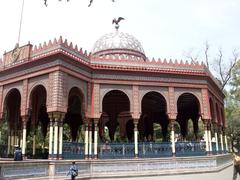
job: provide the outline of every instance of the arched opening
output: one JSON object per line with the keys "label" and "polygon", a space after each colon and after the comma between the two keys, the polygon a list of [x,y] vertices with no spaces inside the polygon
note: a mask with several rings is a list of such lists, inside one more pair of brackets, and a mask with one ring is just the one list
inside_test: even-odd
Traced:
{"label": "arched opening", "polygon": [[40,85],[38,85],[31,91],[30,95],[28,112],[29,118],[27,122],[27,145],[26,154],[28,157],[43,158],[47,158],[46,149],[48,146],[48,133],[47,135],[48,129],[48,125],[50,120],[48,116],[46,105],[47,97],[47,92],[44,86]]}
{"label": "arched opening", "polygon": [[[138,127],[140,136],[140,141],[155,141],[154,136],[157,132],[154,133],[154,130],[162,134],[158,136],[160,137],[162,136],[162,141],[167,141],[168,127],[169,122],[168,119],[167,112],[166,114],[167,108],[167,104],[165,99],[160,93],[156,92],[148,92],[148,93],[144,95],[141,105],[142,105],[142,113],[141,118],[140,118]],[[155,128],[154,126],[155,123]],[[158,124],[159,126],[156,125]]]}
{"label": "arched opening", "polygon": [[5,151],[5,155],[12,155],[14,150],[14,145],[20,145],[21,137],[22,139],[21,133],[22,127],[20,110],[21,102],[21,95],[19,91],[20,90],[13,88],[15,89],[10,90],[6,96],[4,103],[3,115],[3,119],[1,124],[1,128],[4,130],[1,135],[1,139],[2,141],[4,140],[3,144],[8,145],[7,148],[7,152]]}
{"label": "arched opening", "polygon": [[[176,121],[180,124],[181,130],[181,135],[183,140],[196,140],[200,138],[202,138],[198,136],[199,127],[198,123],[200,112],[200,104],[197,98],[197,97],[190,93],[184,93],[178,98],[177,103],[177,112],[178,112]],[[190,125],[188,124],[191,124],[192,124],[193,128],[192,127],[193,131],[191,138],[189,135],[188,137]],[[189,122],[189,121],[193,121],[190,123]]]}
{"label": "arched opening", "polygon": [[128,96],[123,92],[119,90],[112,90],[105,95],[103,99],[102,105],[103,109],[103,113],[106,119],[106,115],[108,119],[109,120],[102,120],[105,118],[100,118],[100,124],[102,124],[102,126],[98,128],[101,133],[102,129],[101,128],[106,126],[109,132],[109,136],[111,141],[131,141],[132,137],[131,136],[131,132],[128,132],[134,129],[130,128],[126,128],[128,123],[132,118],[131,114],[130,113],[130,102]]}
{"label": "arched opening", "polygon": [[[73,87],[70,91],[69,93],[68,100],[68,107],[67,112],[64,119],[63,124],[64,122],[63,137],[63,141],[83,142],[84,140],[83,120],[83,111],[84,113],[83,106],[83,102],[84,100],[82,92],[77,87]],[[71,136],[67,135],[70,133]]]}

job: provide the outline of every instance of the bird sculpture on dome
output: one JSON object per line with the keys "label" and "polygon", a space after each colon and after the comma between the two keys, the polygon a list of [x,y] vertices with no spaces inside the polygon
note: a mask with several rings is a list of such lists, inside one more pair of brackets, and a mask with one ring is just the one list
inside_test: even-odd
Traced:
{"label": "bird sculpture on dome", "polygon": [[116,31],[117,30],[119,29],[119,22],[122,20],[126,20],[122,17],[118,17],[118,19],[114,18],[112,21],[112,24],[115,24]]}

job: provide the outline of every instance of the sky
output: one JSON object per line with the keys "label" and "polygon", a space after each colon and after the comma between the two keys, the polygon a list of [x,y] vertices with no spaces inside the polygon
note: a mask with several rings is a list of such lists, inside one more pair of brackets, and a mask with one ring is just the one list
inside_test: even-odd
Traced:
{"label": "sky", "polygon": [[[88,8],[89,0],[61,0],[48,0],[48,6],[44,7],[44,0],[25,0],[21,33],[20,40],[20,45],[27,44],[29,40],[31,44],[36,45],[45,41],[52,40],[56,37],[62,36],[85,50],[91,51],[96,40],[105,34],[114,31],[114,27],[111,22],[114,17],[123,17],[126,19],[120,23],[120,31],[131,34],[140,41],[145,51],[146,56],[150,58],[173,59],[187,59],[186,55],[198,56],[200,61],[203,59],[204,45],[207,40],[210,46],[209,54],[210,59],[214,59],[220,47],[226,59],[231,56],[232,51],[237,48],[240,52],[240,0],[115,0],[114,4],[111,0],[93,0],[92,6]],[[22,0],[0,0],[0,56],[6,51],[13,49],[18,39],[20,19]]]}

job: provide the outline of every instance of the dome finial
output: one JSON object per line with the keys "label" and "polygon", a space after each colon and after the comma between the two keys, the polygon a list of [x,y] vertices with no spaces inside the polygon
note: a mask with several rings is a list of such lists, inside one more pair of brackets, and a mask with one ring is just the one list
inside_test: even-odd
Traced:
{"label": "dome finial", "polygon": [[115,28],[118,32],[119,26],[119,22],[122,20],[126,20],[122,17],[118,17],[118,19],[114,18],[112,21],[112,24],[115,24]]}

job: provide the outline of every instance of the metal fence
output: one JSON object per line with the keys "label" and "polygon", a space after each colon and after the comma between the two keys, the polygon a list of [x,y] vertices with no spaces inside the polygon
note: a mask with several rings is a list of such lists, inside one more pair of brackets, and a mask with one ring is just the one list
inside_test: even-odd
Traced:
{"label": "metal fence", "polygon": [[[134,158],[135,147],[133,142],[129,143],[98,143],[98,159],[130,159]],[[158,143],[154,142],[138,142],[138,154],[140,158],[151,158],[168,157],[172,157],[172,146],[171,142],[162,142]],[[206,155],[206,142],[176,142],[175,144],[176,152],[176,156],[180,157],[187,156],[202,156]],[[63,142],[63,159],[84,159],[85,148],[84,143],[70,142]],[[36,154],[34,158],[47,158],[48,152],[41,150],[36,150]],[[7,157],[7,145],[0,145],[0,157]],[[219,152],[216,151],[216,143],[212,142],[212,154],[218,154],[222,153],[221,146],[219,146]],[[27,149],[26,154],[31,157],[32,149]]]}
{"label": "metal fence", "polygon": [[207,154],[206,151],[206,143],[204,142],[176,142],[175,146],[176,148],[176,156],[202,156]]}
{"label": "metal fence", "polygon": [[116,159],[133,158],[134,156],[134,143],[102,143],[104,144],[99,144],[98,149],[98,157],[101,159]]}
{"label": "metal fence", "polygon": [[139,157],[144,158],[151,158],[164,157],[168,157],[172,156],[172,151],[171,142],[163,142],[159,143],[149,142],[145,142],[143,143],[139,143],[139,147],[138,145],[139,151]]}
{"label": "metal fence", "polygon": [[70,142],[63,142],[63,158],[66,159],[83,159],[84,157],[84,143]]}
{"label": "metal fence", "polygon": [[7,156],[7,145],[0,145],[0,158],[6,158]]}

